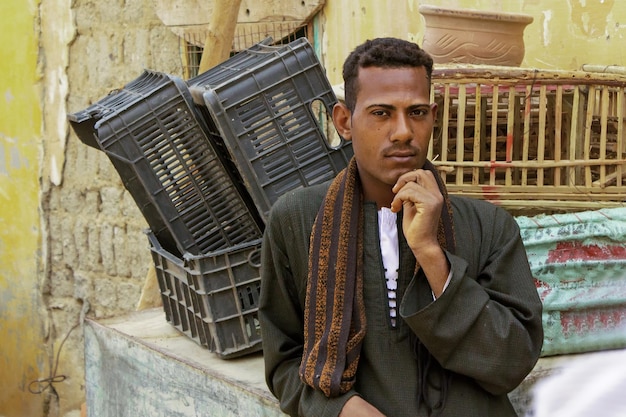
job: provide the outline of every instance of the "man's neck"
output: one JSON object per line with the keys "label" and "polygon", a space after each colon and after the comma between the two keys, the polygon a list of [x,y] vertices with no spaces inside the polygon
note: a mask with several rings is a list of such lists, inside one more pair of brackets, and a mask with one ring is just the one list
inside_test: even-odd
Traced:
{"label": "man's neck", "polygon": [[362,184],[363,190],[364,201],[370,201],[376,203],[377,209],[379,210],[383,207],[391,208],[391,203],[394,197],[394,193],[391,191],[391,187],[386,189],[381,187],[370,187],[370,189],[366,189]]}

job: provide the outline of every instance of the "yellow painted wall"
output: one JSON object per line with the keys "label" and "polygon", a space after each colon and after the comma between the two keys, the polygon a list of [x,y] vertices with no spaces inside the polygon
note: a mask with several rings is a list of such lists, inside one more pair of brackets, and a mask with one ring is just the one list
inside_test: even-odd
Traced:
{"label": "yellow painted wall", "polygon": [[[44,116],[41,109],[44,95],[56,94],[63,104],[63,76],[55,77],[57,68],[65,69],[59,55],[49,54],[45,62],[52,65],[38,65],[40,45],[45,49],[46,42],[69,36],[51,29],[40,34],[38,15],[41,5],[64,7],[56,0],[0,0],[0,172],[0,417],[40,416],[53,413],[44,413],[44,396],[31,394],[27,389],[30,382],[47,375],[52,358],[45,349],[47,314],[40,301],[45,290],[40,284],[46,258],[40,222],[41,175],[55,183],[49,155],[43,152],[42,120],[47,120],[47,130],[53,130],[55,119],[62,120],[57,124],[63,128],[64,120],[51,111]],[[626,66],[626,53],[623,46],[626,29],[626,0],[429,0],[422,3],[531,14],[535,20],[525,31],[526,58],[522,66],[542,68],[578,69],[584,64]],[[332,84],[341,82],[341,66],[346,55],[363,40],[377,36],[396,36],[422,43],[424,22],[418,11],[419,0],[327,0],[318,22],[321,30],[320,41],[324,64]],[[134,59],[146,59],[143,66],[158,67],[179,52],[174,49],[154,49],[149,59],[128,54],[129,62],[139,65]],[[105,72],[75,67],[69,70],[88,72],[97,82],[97,88],[106,88],[112,78]],[[51,88],[44,90],[38,70],[50,70],[49,79],[60,84],[55,94]],[[86,43],[97,39],[107,49],[104,38],[90,38],[88,30],[81,40]],[[58,334],[49,336],[56,341],[70,329],[60,327]],[[111,41],[112,60],[122,44]],[[137,29],[129,32],[139,40],[146,31]],[[43,19],[54,19],[44,8]],[[46,138],[46,143],[54,150],[51,138]],[[83,99],[74,97],[74,103],[84,103]],[[129,11],[141,14],[139,6]],[[114,63],[121,66],[124,60],[119,59]],[[58,140],[65,136],[59,129]],[[111,8],[121,7],[118,1]],[[83,399],[70,398],[75,402]]]}
{"label": "yellow painted wall", "polygon": [[333,85],[342,82],[341,71],[344,59],[353,48],[364,40],[376,37],[391,36],[411,40],[420,43],[422,38],[420,16],[417,9],[419,2],[407,0],[365,0],[355,1],[327,0],[322,12],[323,27],[322,32],[322,58],[329,80]]}
{"label": "yellow painted wall", "polygon": [[38,35],[36,26],[37,0],[1,0],[0,7],[1,30],[0,35],[0,69],[0,415],[6,417],[41,416],[43,412],[43,400],[40,395],[33,395],[28,390],[28,383],[40,377],[45,366],[42,325],[39,309],[40,290],[38,286],[38,273],[40,258],[39,182],[38,178],[41,148],[41,120],[40,97],[36,86],[39,78],[37,72]]}
{"label": "yellow painted wall", "polygon": [[394,36],[416,41],[421,44],[424,30],[424,21],[418,10],[420,3],[446,7],[459,7],[493,11],[524,13],[532,16],[534,20],[526,29],[524,34],[526,51],[523,67],[550,69],[577,70],[585,64],[626,66],[626,1],[616,0],[431,0],[424,1],[412,0],[362,0],[358,1],[326,0],[322,18],[324,31],[322,41],[323,59],[331,84],[341,83],[341,66],[346,55],[359,43],[369,38],[381,36]]}

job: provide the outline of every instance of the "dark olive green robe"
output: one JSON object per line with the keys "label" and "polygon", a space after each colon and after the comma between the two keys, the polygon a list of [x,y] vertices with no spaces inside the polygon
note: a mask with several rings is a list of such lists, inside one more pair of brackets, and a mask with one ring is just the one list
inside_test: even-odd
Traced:
{"label": "dark olive green robe", "polygon": [[[435,302],[425,277],[421,272],[413,275],[415,260],[399,228],[400,252],[400,268],[398,281],[399,319],[395,328],[391,324],[378,232],[376,205],[365,203],[364,264],[364,293],[366,309],[367,331],[361,353],[354,389],[341,397],[329,398],[302,383],[298,374],[303,345],[303,309],[305,300],[310,230],[327,188],[327,184],[289,192],[275,204],[268,220],[263,244],[261,293],[259,310],[268,387],[280,401],[281,409],[289,415],[311,417],[337,416],[346,400],[353,395],[360,395],[389,417],[428,416],[427,403],[433,410],[432,415],[456,417],[504,417],[516,415],[507,396],[532,369],[539,357],[543,340],[540,299],[533,281],[517,224],[509,213],[487,202],[451,196],[457,245],[455,253],[446,253],[452,270],[449,286]],[[428,372],[423,372],[427,356],[432,354]],[[427,375],[426,382],[420,382],[418,375]],[[423,348],[417,349],[416,338]]]}

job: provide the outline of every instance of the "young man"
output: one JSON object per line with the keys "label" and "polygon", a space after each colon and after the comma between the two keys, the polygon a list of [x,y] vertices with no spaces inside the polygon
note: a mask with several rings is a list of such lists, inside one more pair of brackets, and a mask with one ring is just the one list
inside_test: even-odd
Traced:
{"label": "young man", "polygon": [[344,64],[345,102],[335,105],[332,118],[340,135],[353,143],[354,159],[331,183],[290,192],[275,204],[267,224],[263,247],[260,311],[267,384],[285,412],[293,416],[408,416],[501,417],[516,416],[507,396],[533,368],[539,356],[543,339],[540,303],[516,223],[509,214],[490,203],[448,195],[426,154],[438,108],[430,100],[431,58],[415,44],[390,37],[365,42],[352,52]]}

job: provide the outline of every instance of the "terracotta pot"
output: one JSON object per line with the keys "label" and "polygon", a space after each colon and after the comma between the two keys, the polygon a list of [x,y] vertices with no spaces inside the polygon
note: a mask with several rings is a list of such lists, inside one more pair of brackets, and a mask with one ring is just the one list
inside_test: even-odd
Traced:
{"label": "terracotta pot", "polygon": [[428,5],[419,5],[419,12],[424,16],[426,24],[423,43],[423,48],[430,53],[436,63],[465,63],[491,65],[519,66],[524,58],[525,50],[523,36],[524,28],[533,21],[533,17],[525,14],[484,11],[468,9],[455,9],[445,8]]}

